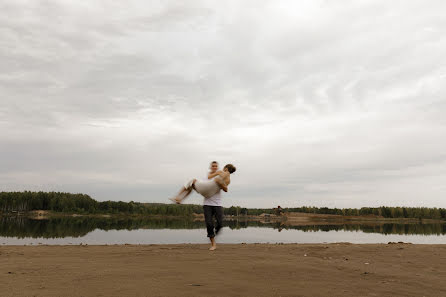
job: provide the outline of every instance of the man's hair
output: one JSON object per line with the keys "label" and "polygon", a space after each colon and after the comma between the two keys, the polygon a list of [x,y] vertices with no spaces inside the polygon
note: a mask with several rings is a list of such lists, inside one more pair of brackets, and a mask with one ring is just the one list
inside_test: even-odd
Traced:
{"label": "man's hair", "polygon": [[209,164],[213,165],[211,164],[218,164],[218,162],[216,161],[213,161]]}
{"label": "man's hair", "polygon": [[223,167],[226,168],[227,168],[230,174],[234,173],[236,171],[236,167],[235,166],[231,164],[228,164]]}

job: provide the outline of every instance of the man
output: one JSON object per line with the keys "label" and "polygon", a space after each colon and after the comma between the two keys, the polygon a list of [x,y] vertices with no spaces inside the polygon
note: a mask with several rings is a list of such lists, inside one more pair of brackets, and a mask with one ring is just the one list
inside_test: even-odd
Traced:
{"label": "man", "polygon": [[[211,244],[210,251],[214,251],[216,248],[215,235],[219,233],[220,230],[223,226],[223,208],[221,202],[221,190],[220,190],[209,198],[204,197],[203,207],[207,232],[207,236],[210,240]],[[213,161],[210,165],[210,171],[208,174],[207,178],[211,180],[218,176],[219,176],[218,163],[217,161]],[[215,232],[214,231],[214,216],[216,221]]]}
{"label": "man", "polygon": [[[227,188],[230,183],[230,174],[236,171],[236,167],[231,164],[227,164],[222,171],[218,169],[218,162],[214,161],[210,165],[210,170],[205,181],[194,179],[191,180],[184,185],[176,197],[169,199],[178,204],[179,204],[194,190],[201,194],[204,198],[203,207],[207,231],[207,236],[209,237],[211,244],[210,250],[212,251],[216,249],[215,235],[219,232],[222,227],[223,219],[223,208],[221,202],[221,190],[227,192]],[[216,220],[216,226],[214,226],[214,216]]]}

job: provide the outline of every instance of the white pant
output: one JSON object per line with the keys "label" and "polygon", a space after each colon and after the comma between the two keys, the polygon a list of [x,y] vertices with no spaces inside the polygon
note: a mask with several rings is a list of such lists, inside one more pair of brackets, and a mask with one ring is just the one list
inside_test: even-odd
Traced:
{"label": "white pant", "polygon": [[[195,186],[194,185],[195,190],[205,198],[209,198],[213,196],[220,191],[220,188],[217,183],[213,180],[207,180],[207,181],[196,179]],[[184,187],[186,188],[184,189],[191,189],[194,181],[193,179],[185,183]]]}

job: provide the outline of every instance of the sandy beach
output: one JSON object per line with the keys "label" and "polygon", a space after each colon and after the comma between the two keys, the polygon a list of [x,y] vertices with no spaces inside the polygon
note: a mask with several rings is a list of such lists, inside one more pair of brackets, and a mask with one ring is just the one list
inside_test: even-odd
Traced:
{"label": "sandy beach", "polygon": [[337,244],[292,244],[280,245],[258,244],[220,245],[216,252],[209,252],[206,245],[185,244],[181,245],[125,245],[101,246],[0,246],[0,296],[446,296],[446,245],[377,244],[369,245]]}

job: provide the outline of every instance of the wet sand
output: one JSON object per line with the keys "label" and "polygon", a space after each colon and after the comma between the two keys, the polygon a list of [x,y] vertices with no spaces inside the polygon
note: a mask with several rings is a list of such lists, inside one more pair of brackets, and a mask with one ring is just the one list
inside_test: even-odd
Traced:
{"label": "wet sand", "polygon": [[377,244],[367,245],[341,244],[290,244],[280,245],[258,244],[220,245],[216,252],[209,252],[206,245],[185,244],[181,245],[126,245],[102,246],[0,246],[0,296],[325,296],[446,296],[446,245]]}

